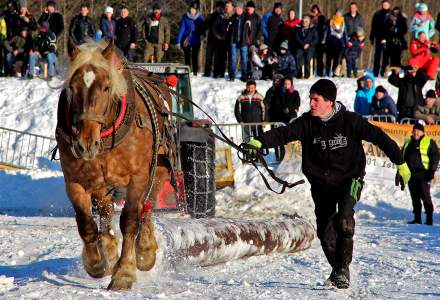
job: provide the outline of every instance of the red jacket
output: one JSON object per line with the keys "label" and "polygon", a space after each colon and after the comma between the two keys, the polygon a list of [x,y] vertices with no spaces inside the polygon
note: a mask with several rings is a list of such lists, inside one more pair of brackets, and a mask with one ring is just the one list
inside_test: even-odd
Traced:
{"label": "red jacket", "polygon": [[423,55],[430,56],[430,51],[429,49],[430,45],[430,41],[427,40],[423,43],[418,40],[418,39],[414,39],[410,42],[410,46],[409,49],[410,53],[414,58],[414,56]]}

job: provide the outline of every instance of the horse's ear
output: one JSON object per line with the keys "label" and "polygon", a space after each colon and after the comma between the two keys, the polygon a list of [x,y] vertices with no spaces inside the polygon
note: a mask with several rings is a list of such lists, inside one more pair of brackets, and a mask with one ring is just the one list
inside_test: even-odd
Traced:
{"label": "horse's ear", "polygon": [[102,54],[104,57],[106,59],[110,61],[114,60],[113,59],[114,48],[113,43],[114,42],[110,42],[107,46],[102,52]]}
{"label": "horse's ear", "polygon": [[78,47],[77,47],[75,43],[72,39],[73,38],[69,38],[68,41],[67,46],[68,50],[68,54],[70,58],[71,61],[73,61],[79,53],[80,51]]}

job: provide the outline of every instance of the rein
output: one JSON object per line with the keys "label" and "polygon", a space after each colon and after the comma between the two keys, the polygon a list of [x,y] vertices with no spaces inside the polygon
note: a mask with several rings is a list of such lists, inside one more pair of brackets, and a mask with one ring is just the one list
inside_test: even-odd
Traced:
{"label": "rein", "polygon": [[[238,145],[229,138],[226,135],[220,128],[213,118],[198,105],[188,98],[169,88],[169,92],[182,99],[186,102],[192,105],[198,109],[212,121],[216,125],[220,135],[213,132],[213,131],[201,126],[200,128],[204,130],[210,135],[219,140],[225,143],[233,148],[238,152],[238,156],[240,160],[247,163],[251,163],[254,167],[259,173],[263,180],[267,188],[273,192],[279,194],[283,194],[287,188],[292,188],[298,185],[306,183],[304,179],[302,179],[292,183],[290,183],[276,176],[272,169],[269,168],[265,159],[264,158],[267,154],[267,152],[264,152],[260,149],[256,149],[256,157],[253,159],[247,159],[248,154],[245,149],[246,149],[246,143],[242,143]],[[267,171],[272,179],[276,182],[282,186],[281,191],[277,191],[272,188],[264,174],[260,170],[257,165],[258,162],[262,164],[263,168]],[[167,113],[177,118],[179,118],[192,123],[197,123],[197,120],[193,120],[186,117],[185,116],[168,110]],[[162,83],[158,80],[155,80],[155,84]]]}

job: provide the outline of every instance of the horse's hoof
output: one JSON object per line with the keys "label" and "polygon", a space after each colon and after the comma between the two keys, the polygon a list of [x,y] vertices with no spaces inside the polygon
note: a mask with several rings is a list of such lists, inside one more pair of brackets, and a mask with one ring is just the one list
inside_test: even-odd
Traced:
{"label": "horse's hoof", "polygon": [[156,255],[155,251],[143,251],[142,254],[138,254],[137,250],[136,257],[136,265],[138,270],[143,271],[148,271],[152,269],[154,267],[156,259]]}
{"label": "horse's hoof", "polygon": [[91,262],[86,253],[85,248],[82,255],[84,268],[85,270],[91,277],[96,278],[100,278],[104,277],[107,272],[107,265],[106,258],[105,260],[102,251],[98,248],[100,258],[98,262],[94,263]]}
{"label": "horse's hoof", "polygon": [[104,276],[112,275],[114,267],[119,259],[118,250],[118,246],[117,239],[112,236],[103,234],[100,238],[100,243],[99,245],[102,249],[103,253],[105,253],[105,258],[107,262],[107,266],[106,271]]}
{"label": "horse's hoof", "polygon": [[123,278],[113,279],[112,279],[107,289],[108,290],[116,291],[127,290],[131,289],[131,288],[133,284],[134,280],[128,277],[121,277]]}

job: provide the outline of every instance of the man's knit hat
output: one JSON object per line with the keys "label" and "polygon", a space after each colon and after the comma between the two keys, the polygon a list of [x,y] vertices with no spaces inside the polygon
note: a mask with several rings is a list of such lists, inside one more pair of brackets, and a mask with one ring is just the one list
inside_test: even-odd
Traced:
{"label": "man's knit hat", "polygon": [[331,80],[327,79],[320,79],[312,85],[310,89],[310,93],[316,93],[320,95],[326,99],[333,102],[336,101],[337,91],[337,89],[335,85]]}
{"label": "man's knit hat", "polygon": [[414,124],[413,129],[413,130],[416,129],[420,130],[424,132],[424,125],[422,123],[418,122]]}

